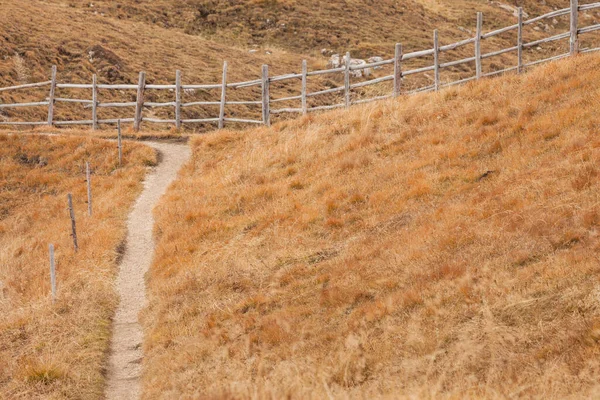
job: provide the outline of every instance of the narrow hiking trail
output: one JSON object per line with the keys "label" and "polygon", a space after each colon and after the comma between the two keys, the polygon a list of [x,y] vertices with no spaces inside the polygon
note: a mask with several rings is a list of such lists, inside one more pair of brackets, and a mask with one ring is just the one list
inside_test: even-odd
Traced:
{"label": "narrow hiking trail", "polygon": [[141,393],[140,382],[143,355],[142,350],[143,332],[137,316],[144,307],[146,302],[144,277],[151,264],[154,252],[153,229],[154,221],[152,213],[154,207],[169,185],[175,178],[179,169],[190,157],[190,148],[184,144],[146,142],[146,144],[160,152],[159,163],[145,179],[143,191],[137,200],[128,218],[127,229],[126,247],[117,278],[117,286],[120,302],[114,319],[110,349],[106,395],[106,399],[138,399]]}

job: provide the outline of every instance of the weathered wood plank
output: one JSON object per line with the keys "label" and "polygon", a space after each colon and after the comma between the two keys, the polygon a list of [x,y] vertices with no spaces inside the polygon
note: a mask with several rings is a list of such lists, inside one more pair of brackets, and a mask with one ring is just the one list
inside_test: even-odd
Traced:
{"label": "weathered wood plank", "polygon": [[472,62],[476,60],[476,57],[469,57],[463,59],[452,61],[440,64],[440,68],[446,68],[462,64]]}
{"label": "weathered wood plank", "polygon": [[579,49],[578,28],[578,0],[570,0],[570,51],[570,55],[576,55]]}
{"label": "weathered wood plank", "polygon": [[26,84],[20,85],[1,88],[0,87],[0,92],[6,91],[23,89],[28,88],[33,88],[42,87],[46,86],[51,85],[52,81],[45,81],[45,82]]}
{"label": "weathered wood plank", "polygon": [[225,118],[226,123],[227,122],[240,123],[262,124],[265,123],[262,121],[245,119],[233,118]]}
{"label": "weathered wood plank", "polygon": [[396,43],[395,47],[394,66],[394,70],[393,81],[394,79],[393,88],[393,96],[396,97],[400,96],[401,92],[403,72],[402,71],[402,59],[403,55],[402,46],[400,43]]}
{"label": "weathered wood plank", "polygon": [[517,43],[518,53],[517,70],[519,74],[523,72],[523,8],[519,6],[518,11],[518,24]]}
{"label": "weathered wood plank", "polygon": [[369,86],[384,82],[395,80],[393,75],[388,75],[390,76],[386,76],[366,81],[353,84],[350,85],[350,89],[352,89]]}
{"label": "weathered wood plank", "polygon": [[[271,99],[271,104],[274,103],[284,102],[296,100],[300,100],[302,99],[302,95],[296,95],[298,96],[282,97],[284,98],[275,99]],[[260,101],[259,103],[261,103]]]}
{"label": "weathered wood plank", "polygon": [[270,126],[270,110],[269,112],[270,104],[270,89],[269,74],[268,65],[262,65],[262,86],[261,84],[262,91],[261,96],[262,94],[262,121],[266,126]]}
{"label": "weathered wood plank", "polygon": [[223,65],[221,92],[220,108],[219,115],[219,120],[218,129],[224,129],[225,108],[226,96],[227,82],[226,84],[227,76],[227,62],[225,61]]}
{"label": "weathered wood plank", "polygon": [[46,101],[42,102],[23,103],[5,104],[0,104],[0,108],[13,108],[28,107],[45,106],[49,106],[49,101]]}
{"label": "weathered wood plank", "polygon": [[176,129],[181,129],[181,71],[177,69],[176,74],[176,80],[175,87],[176,85],[175,94],[175,121]]}
{"label": "weathered wood plank", "polygon": [[566,32],[554,36],[530,42],[523,44],[523,48],[528,48],[533,47],[538,45],[555,41],[565,39],[570,37],[570,32]]}
{"label": "weathered wood plank", "polygon": [[72,200],[72,194],[69,193],[67,196],[68,204],[68,208],[71,221],[71,227],[72,231],[71,235],[73,240],[74,248],[75,252],[77,252],[79,248],[78,245],[75,215]]}
{"label": "weathered wood plank", "polygon": [[525,21],[522,23],[526,26],[540,21],[545,19],[552,18],[565,15],[568,15],[570,11],[570,8],[567,8],[559,10],[553,11]]}
{"label": "weathered wood plank", "polygon": [[308,72],[307,61],[303,59],[302,64],[302,72],[301,95],[301,109],[302,115],[306,115],[307,113],[307,82]]}
{"label": "weathered wood plank", "polygon": [[54,64],[54,66],[52,66],[51,81],[49,96],[48,101],[48,126],[52,126],[53,121],[54,109],[54,103],[56,84],[57,72],[57,68]]}
{"label": "weathered wood plank", "polygon": [[87,188],[88,208],[88,214],[91,218],[93,212],[92,207],[92,200],[91,179],[91,175],[90,166],[89,162],[86,162],[86,178]]}
{"label": "weathered wood plank", "polygon": [[345,87],[341,86],[343,87],[338,87],[319,91],[310,93],[307,93],[307,97],[312,97],[320,95],[338,92],[344,91],[345,89]]}
{"label": "weathered wood plank", "polygon": [[95,130],[98,128],[97,119],[97,108],[98,104],[97,93],[98,92],[97,87],[97,75],[95,74],[93,75],[92,84],[92,121],[93,121],[92,125],[92,129]]}
{"label": "weathered wood plank", "polygon": [[477,12],[477,22],[475,44],[476,71],[476,75],[477,79],[480,79],[482,74],[482,69],[481,46],[481,38],[482,32],[483,16],[483,12]]}
{"label": "weathered wood plank", "polygon": [[135,105],[136,107],[134,119],[134,130],[139,131],[141,124],[142,120],[144,97],[145,87],[146,73],[142,71],[139,74],[137,93],[137,100]]}
{"label": "weathered wood plank", "polygon": [[281,109],[274,109],[270,110],[271,115],[272,114],[291,113],[303,113],[303,109],[301,108],[283,108]]}
{"label": "weathered wood plank", "polygon": [[440,89],[440,76],[439,53],[439,37],[438,30],[436,29],[433,36],[434,54],[434,90],[437,91]]}
{"label": "weathered wood plank", "polygon": [[346,61],[344,75],[344,92],[345,104],[346,108],[349,108],[351,104],[350,81],[350,52],[346,52]]}
{"label": "weathered wood plank", "polygon": [[518,49],[518,46],[514,46],[514,47],[507,48],[492,52],[488,53],[482,55],[481,58],[484,59],[500,55],[510,52],[519,50]]}

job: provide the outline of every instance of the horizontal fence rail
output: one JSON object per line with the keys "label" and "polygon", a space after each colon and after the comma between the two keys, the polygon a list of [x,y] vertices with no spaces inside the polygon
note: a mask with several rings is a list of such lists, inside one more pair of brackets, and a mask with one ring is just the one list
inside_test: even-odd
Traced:
{"label": "horizontal fence rail", "polygon": [[[600,47],[580,49],[578,36],[600,30],[600,23],[584,27],[579,27],[579,13],[600,8],[600,2],[580,5],[577,0],[570,0],[570,7],[525,20],[522,8],[517,9],[518,23],[488,32],[483,33],[483,13],[477,13],[476,36],[446,45],[440,45],[438,30],[433,33],[432,48],[403,54],[401,44],[396,45],[394,58],[367,63],[351,64],[350,53],[346,53],[341,66],[322,70],[308,71],[306,60],[302,64],[302,72],[270,76],[268,66],[263,66],[261,78],[240,82],[227,82],[227,62],[223,64],[222,82],[209,84],[182,84],[182,73],[176,70],[175,84],[146,84],[146,72],[140,72],[137,84],[99,84],[95,74],[91,84],[61,83],[57,82],[56,66],[52,68],[51,80],[47,81],[0,88],[0,93],[35,88],[48,88],[48,95],[41,101],[0,104],[0,110],[36,107],[46,107],[48,115],[47,121],[0,121],[0,125],[60,126],[77,125],[90,125],[95,130],[102,124],[133,123],[135,130],[139,130],[142,123],[171,124],[178,129],[187,124],[215,124],[221,129],[228,123],[270,125],[271,115],[288,114],[305,114],[316,111],[329,110],[386,99],[404,94],[430,92],[484,78],[515,71],[521,73],[525,68],[577,54],[598,51]],[[528,42],[523,41],[523,28],[538,22],[569,15],[569,31]],[[524,50],[565,39],[569,41],[569,52],[540,60],[524,62],[523,57]],[[90,110],[90,119],[74,121],[59,121],[54,118],[55,106],[59,103],[77,103]],[[329,88],[310,92],[307,83],[308,77],[343,73],[343,86]],[[517,38],[514,46],[482,54],[482,43],[486,40],[509,32],[516,32]],[[483,60],[514,52],[518,63],[500,70],[483,72]],[[474,69],[474,76],[442,83],[440,75],[441,70],[469,63]],[[301,83],[300,94],[277,98],[270,95],[272,83],[295,81]],[[357,90],[385,82],[393,82],[391,93],[362,99],[352,99]],[[99,100],[99,90],[136,91],[135,101],[103,102]],[[260,119],[227,117],[226,106],[239,105],[260,108]],[[182,110],[196,106],[218,106],[218,116],[207,118],[182,118]],[[433,72],[433,83],[411,90],[403,90],[403,81],[407,76]],[[236,101],[226,99],[228,89],[260,88],[260,99]],[[123,118],[98,119],[98,108],[124,108],[133,110],[133,117]],[[452,61],[440,62],[440,55],[473,44],[475,49],[472,56]],[[187,90],[213,91],[220,96],[212,101],[181,101]],[[371,70],[393,65],[393,74],[353,83],[350,78],[359,73],[369,77]],[[86,89],[91,91],[91,99],[56,97],[56,91],[61,89]],[[174,91],[174,101],[155,102],[146,100],[146,90]],[[343,95],[343,102],[314,106],[308,106],[308,99],[331,94]],[[172,109],[174,118],[160,118],[144,116],[144,109],[166,108]],[[433,65],[420,66],[412,69],[403,69],[404,62],[421,58],[433,59]],[[295,106],[285,106],[291,102],[297,102]],[[270,108],[281,103],[280,108]]]}

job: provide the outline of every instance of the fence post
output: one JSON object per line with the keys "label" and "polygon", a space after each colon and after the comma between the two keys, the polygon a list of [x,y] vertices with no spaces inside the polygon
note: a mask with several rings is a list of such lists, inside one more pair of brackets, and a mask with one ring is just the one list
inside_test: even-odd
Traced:
{"label": "fence post", "polygon": [[139,131],[142,120],[142,115],[144,99],[145,84],[146,72],[140,72],[139,75],[137,94],[136,108],[134,122],[134,130]]}
{"label": "fence post", "polygon": [[262,66],[262,114],[263,122],[266,126],[270,126],[270,87],[268,66],[266,64]]}
{"label": "fence post", "polygon": [[440,87],[440,79],[439,56],[439,43],[438,30],[434,30],[434,38],[433,36],[434,45],[433,50],[434,48],[434,87],[435,91],[439,91]]}
{"label": "fence post", "polygon": [[53,120],[54,104],[56,84],[57,72],[57,68],[54,64],[52,67],[51,77],[51,81],[49,97],[48,110],[48,125],[51,126],[53,125]]}
{"label": "fence post", "polygon": [[345,107],[348,108],[350,107],[350,60],[351,60],[350,56],[350,52],[347,52],[345,58],[344,84],[345,86]]}
{"label": "fence post", "polygon": [[398,97],[401,93],[402,68],[402,46],[399,42],[395,46],[394,69],[394,77],[393,96]]}
{"label": "fence post", "polygon": [[576,55],[579,51],[578,28],[578,0],[571,0],[570,3],[570,55]]}
{"label": "fence post", "polygon": [[67,197],[68,199],[68,205],[71,222],[72,232],[71,236],[72,235],[74,246],[75,252],[79,251],[78,250],[78,244],[76,230],[76,226],[75,217],[72,200],[72,194],[69,193]]}
{"label": "fence post", "polygon": [[90,167],[89,162],[86,162],[86,176],[87,188],[88,208],[88,215],[92,217],[92,199],[91,182],[91,178]]}
{"label": "fence post", "polygon": [[518,51],[518,66],[517,70],[519,74],[523,72],[523,8],[519,6],[518,11],[518,39],[517,43]]}
{"label": "fence post", "polygon": [[482,69],[481,46],[482,27],[483,21],[483,13],[478,11],[477,16],[477,23],[475,43],[475,47],[476,69],[476,79],[480,79],[482,75]]}
{"label": "fence post", "polygon": [[223,129],[224,125],[225,105],[226,97],[226,91],[227,69],[227,62],[225,61],[223,65],[222,82],[222,86],[220,104],[220,111],[219,116],[218,127],[219,129]]}
{"label": "fence post", "polygon": [[56,299],[56,281],[55,268],[55,264],[54,245],[50,243],[49,247],[50,269],[51,292],[52,298],[52,302],[54,303]]}
{"label": "fence post", "polygon": [[302,110],[302,114],[305,115],[307,114],[307,72],[308,74],[307,67],[307,61],[303,59],[302,64],[302,83],[301,98],[302,106],[301,104]]}
{"label": "fence post", "polygon": [[175,87],[176,85],[175,102],[175,113],[176,129],[180,129],[181,127],[181,71],[177,69],[176,74],[176,82]]}
{"label": "fence post", "polygon": [[97,129],[97,106],[98,102],[97,99],[97,75],[95,74],[93,75],[92,90],[92,129],[95,130]]}
{"label": "fence post", "polygon": [[123,166],[122,165],[122,141],[121,126],[121,122],[120,118],[117,122],[118,138],[118,157],[119,167]]}

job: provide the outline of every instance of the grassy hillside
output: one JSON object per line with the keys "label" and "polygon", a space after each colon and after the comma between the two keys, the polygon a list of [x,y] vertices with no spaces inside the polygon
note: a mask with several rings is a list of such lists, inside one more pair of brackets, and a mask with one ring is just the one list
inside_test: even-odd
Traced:
{"label": "grassy hillside", "polygon": [[[4,39],[0,48],[0,86],[49,80],[51,65],[58,65],[58,79],[62,82],[90,83],[92,74],[97,73],[101,83],[137,83],[138,71],[147,71],[147,83],[174,83],[176,69],[182,70],[184,83],[216,83],[220,81],[223,60],[229,61],[229,80],[242,81],[259,77],[261,64],[272,64],[272,73],[285,73],[300,69],[302,55],[275,50],[269,55],[264,52],[252,54],[243,49],[141,22],[119,20],[98,14],[90,14],[60,2],[43,2],[27,0],[17,2],[0,0],[0,6],[4,11],[0,16],[0,34]],[[1,102],[42,101],[47,95],[47,88],[22,92],[9,92],[0,94]],[[47,112],[45,107],[34,109],[0,110],[0,120],[10,118],[17,120],[34,119],[43,120]],[[56,120],[73,118],[90,119],[91,111],[79,105],[59,103],[56,110]],[[200,118],[218,113],[218,107],[208,106],[184,109],[184,118]],[[100,90],[100,100],[135,101],[135,91],[110,92]],[[100,109],[98,118],[132,117],[134,108],[122,109]],[[218,100],[219,92],[198,91],[194,94],[186,93],[185,101]],[[230,99],[253,99],[259,95],[256,88],[230,91]],[[92,99],[89,90],[63,90],[58,91],[57,96]],[[148,101],[173,101],[174,93],[148,91]],[[236,106],[230,115],[245,115],[248,111],[247,106]],[[151,116],[153,111],[149,110],[144,115]],[[155,117],[165,117],[159,111]]]}
{"label": "grassy hillside", "polygon": [[[101,398],[103,390],[105,354],[107,350],[111,320],[117,300],[113,287],[120,247],[125,237],[125,221],[130,207],[142,187],[141,182],[148,166],[156,162],[155,151],[140,144],[126,143],[124,149],[124,167],[117,169],[117,151],[114,143],[96,139],[5,135],[0,135],[0,259],[0,399],[26,398],[31,399],[86,399]],[[51,304],[48,244],[55,244],[58,296],[56,304]],[[80,250],[75,254],[70,234],[71,227],[67,206],[67,193],[73,193]],[[86,160],[92,165],[93,217],[87,216],[85,169]]]}
{"label": "grassy hillside", "polygon": [[544,67],[524,75],[484,81],[432,95],[416,96],[319,116],[311,116],[244,133],[225,131],[193,139],[193,158],[156,210],[158,247],[149,279],[150,308],[144,316],[147,333],[144,382],[146,397],[275,398],[501,398],[518,396],[536,398],[600,397],[600,291],[598,253],[600,246],[598,101],[600,56],[584,56]]}
{"label": "grassy hillside", "polygon": [[91,2],[70,2],[70,5],[91,14],[102,13],[118,19],[139,21],[169,29],[178,29],[190,34],[202,36],[237,46],[272,46],[299,53],[318,55],[323,48],[342,53],[348,50],[355,50],[358,55],[365,56],[375,53],[389,53],[396,41],[403,41],[408,48],[422,49],[431,44],[431,32],[437,28],[446,40],[466,38],[466,30],[474,30],[476,10],[485,12],[487,26],[506,26],[506,21],[511,19],[511,11],[501,5],[520,6],[535,15],[568,6],[568,1],[556,0],[541,2],[532,0],[499,2],[486,2],[478,0],[441,1],[419,0],[342,1],[338,0],[326,2],[314,0],[303,1],[291,0],[190,0],[183,2],[168,0],[145,2],[127,0],[116,3],[108,0]]}
{"label": "grassy hillside", "polygon": [[[19,1],[0,0],[0,6],[4,11],[0,16],[0,86],[48,80],[52,64],[58,65],[58,79],[62,82],[90,83],[92,73],[98,73],[100,83],[137,83],[137,72],[147,70],[149,83],[174,83],[176,69],[182,69],[184,83],[215,83],[220,81],[223,60],[230,61],[229,80],[240,81],[258,78],[261,64],[270,64],[272,74],[299,72],[302,58],[308,59],[310,70],[325,67],[329,53],[351,51],[355,57],[392,56],[395,42],[402,42],[406,52],[432,47],[432,30],[439,28],[442,45],[473,36],[476,10],[485,11],[485,30],[517,22],[511,11],[500,7],[502,3],[473,0],[449,1],[412,0],[359,1],[334,1],[330,2],[282,0],[264,1],[233,0],[225,2],[208,0],[110,1],[23,0]],[[562,17],[529,26],[524,33],[527,41],[568,30],[568,17]],[[46,108],[0,110],[0,121],[45,120]],[[57,103],[56,119],[90,119],[91,111],[73,103]],[[47,95],[47,88],[22,92],[0,93],[0,102],[43,101]],[[532,61],[566,50],[566,41],[526,51],[525,58]],[[529,0],[521,3],[533,16],[568,4],[568,0],[554,0],[543,4]],[[215,117],[219,110],[215,105],[184,108],[183,119]],[[310,78],[311,91],[342,85],[342,75]],[[260,115],[260,106],[228,106],[228,117],[255,118]],[[484,52],[514,46],[517,34],[510,32],[484,45]],[[506,54],[485,61],[485,72],[515,64],[514,54]],[[272,87],[272,97],[285,97],[299,94],[299,82],[289,82]],[[135,101],[135,91],[110,92],[100,90],[100,101]],[[132,108],[100,108],[99,118],[131,118],[134,112]],[[231,100],[255,100],[261,95],[258,88],[230,90],[228,95]],[[216,101],[220,97],[218,91],[199,91],[184,94],[184,101]],[[442,72],[442,80],[473,75],[473,65],[461,65]],[[442,55],[442,62],[473,56],[473,45]],[[164,91],[148,91],[148,100],[155,102],[173,101],[174,94]],[[146,109],[145,117],[174,119],[172,109]],[[57,96],[91,99],[90,91],[61,89]],[[432,81],[432,73],[411,76],[406,82],[406,88]],[[335,94],[311,99],[311,105],[340,103],[341,96]],[[590,25],[600,14],[585,11],[581,22]],[[416,60],[406,64],[406,68],[428,63],[432,60]],[[201,131],[215,128],[213,124],[194,127]],[[145,129],[166,128],[160,125],[147,125]],[[392,70],[388,67],[377,74],[389,74]],[[584,46],[597,42],[596,34]],[[322,48],[327,50],[326,56],[321,54]],[[285,106],[297,107],[297,102]]]}

